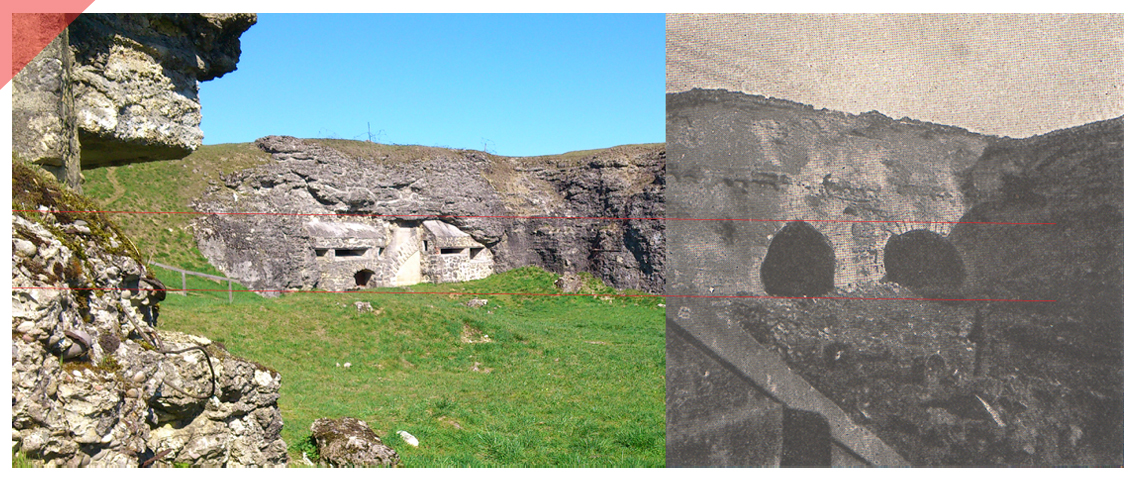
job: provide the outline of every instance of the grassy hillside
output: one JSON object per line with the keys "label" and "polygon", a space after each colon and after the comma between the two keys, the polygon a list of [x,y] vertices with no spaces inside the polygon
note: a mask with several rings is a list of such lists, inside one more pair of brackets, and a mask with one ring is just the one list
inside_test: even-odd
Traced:
{"label": "grassy hillside", "polygon": [[[315,454],[307,438],[311,422],[320,417],[353,416],[367,421],[383,440],[398,451],[405,466],[664,466],[664,308],[660,297],[610,297],[615,291],[588,277],[589,297],[487,296],[488,306],[473,309],[464,305],[476,293],[511,292],[555,294],[554,275],[535,268],[523,268],[469,283],[415,286],[338,294],[298,293],[271,300],[240,291],[229,304],[225,285],[189,276],[188,296],[171,295],[163,302],[159,328],[207,336],[237,355],[276,369],[284,376],[279,404],[285,420],[283,435],[296,466],[303,450]],[[188,203],[224,175],[271,159],[251,144],[207,145],[186,159],[86,170],[84,190],[107,210],[158,212],[189,211]],[[198,252],[191,234],[192,215],[160,214],[115,214],[110,216],[132,238],[146,259],[219,275]],[[350,145],[361,157],[370,147],[415,155],[432,147]],[[181,287],[181,276],[157,267],[154,273],[173,290]],[[422,441],[418,448],[406,445],[396,433],[405,429]],[[355,301],[371,302],[374,311],[358,312]]]}
{"label": "grassy hillside", "polygon": [[[220,183],[221,176],[270,161],[270,156],[249,143],[204,146],[190,156],[180,160],[142,163],[115,167],[106,167],[84,171],[84,194],[98,201],[107,211],[182,212],[193,210],[187,204],[205,192],[211,182]],[[191,215],[171,214],[112,214],[111,218],[118,223],[139,248],[146,259],[194,270],[220,275],[197,250],[189,227],[195,217]]]}
{"label": "grassy hillside", "polygon": [[[554,275],[535,268],[522,268],[473,282],[383,289],[342,294],[295,294],[272,300],[241,292],[230,305],[225,292],[190,292],[188,296],[170,295],[164,303],[159,327],[202,335],[224,344],[233,354],[258,361],[282,373],[280,406],[285,422],[283,434],[295,463],[303,449],[314,454],[307,439],[311,422],[320,417],[353,416],[367,421],[382,439],[397,450],[406,467],[521,466],[664,466],[664,308],[659,297],[608,297],[614,291],[590,279],[591,297],[486,296],[489,305],[475,309],[464,305],[475,296],[464,293],[504,292],[555,293]],[[417,448],[406,445],[396,433],[401,429],[413,434],[422,442]],[[190,289],[218,289],[216,284],[191,281]],[[369,302],[374,311],[359,312],[354,302]],[[174,279],[158,272],[169,285]],[[410,294],[425,291],[446,294]]]}

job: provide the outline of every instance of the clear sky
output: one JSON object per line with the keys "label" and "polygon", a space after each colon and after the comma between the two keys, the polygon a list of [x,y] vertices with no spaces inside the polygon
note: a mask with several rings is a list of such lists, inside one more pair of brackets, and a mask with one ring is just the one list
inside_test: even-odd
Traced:
{"label": "clear sky", "polygon": [[510,156],[542,155],[636,143],[664,142],[665,18],[660,14],[610,15],[430,14],[260,14],[258,23],[241,36],[242,53],[236,71],[200,85],[205,144],[249,142],[267,134],[368,140],[368,128],[375,142],[479,149]]}
{"label": "clear sky", "polygon": [[915,14],[801,15],[765,14],[761,15],[671,15],[667,20],[667,92],[677,92],[696,87],[719,88],[779,98],[852,113],[876,110],[894,118],[904,117],[961,127],[985,134],[1024,137],[1123,115],[1123,14],[1099,15],[1074,14],[944,15]]}

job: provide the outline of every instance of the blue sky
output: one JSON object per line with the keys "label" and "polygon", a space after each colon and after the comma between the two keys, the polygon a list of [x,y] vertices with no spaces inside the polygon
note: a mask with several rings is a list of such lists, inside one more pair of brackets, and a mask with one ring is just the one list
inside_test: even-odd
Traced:
{"label": "blue sky", "polygon": [[205,144],[249,142],[267,134],[367,140],[367,124],[376,142],[478,149],[510,156],[544,155],[625,144],[665,142],[665,20],[662,14],[610,15],[538,14],[411,15],[405,14],[259,14],[259,22],[242,35],[238,70],[200,85]]}

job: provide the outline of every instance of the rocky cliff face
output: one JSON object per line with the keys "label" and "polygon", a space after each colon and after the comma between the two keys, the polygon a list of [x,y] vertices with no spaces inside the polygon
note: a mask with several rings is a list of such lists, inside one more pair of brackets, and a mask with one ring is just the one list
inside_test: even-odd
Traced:
{"label": "rocky cliff face", "polygon": [[961,221],[1021,223],[1044,223],[1049,225],[992,225],[966,224],[958,226],[949,238],[968,261],[970,292],[1001,298],[1055,299],[1061,308],[1077,311],[1090,317],[1121,323],[1123,272],[1123,147],[1124,121],[1122,117],[1024,139],[1001,139],[991,144],[978,162],[962,173],[961,184],[970,208]]}
{"label": "rocky cliff face", "polygon": [[281,375],[261,365],[233,357],[222,347],[203,338],[155,329],[159,300],[165,297],[159,283],[150,279],[131,243],[99,213],[51,213],[46,211],[94,211],[90,203],[22,164],[14,162],[14,208],[42,211],[13,214],[12,368],[13,438],[21,452],[50,466],[135,467],[142,465],[237,466],[283,466],[287,461],[286,446],[280,437],[282,419],[277,403]]}
{"label": "rocky cliff face", "polygon": [[256,22],[256,14],[80,14],[67,29],[14,78],[13,122],[22,127],[14,133],[14,151],[23,159],[50,167],[54,174],[73,188],[79,189],[79,169],[124,163],[183,158],[201,145],[202,137],[198,84],[235,70],[240,51],[239,36]]}
{"label": "rocky cliff face", "polygon": [[[618,287],[661,292],[665,257],[662,194],[665,150],[660,146],[621,146],[578,158],[504,158],[479,152],[420,147],[382,146],[360,142],[304,140],[275,136],[259,139],[256,145],[273,155],[274,163],[233,174],[194,205],[200,212],[246,212],[291,214],[369,216],[386,223],[413,224],[436,218],[456,226],[492,251],[497,271],[535,264],[556,272],[587,271]],[[313,288],[318,277],[312,241],[300,226],[312,218],[305,215],[209,215],[199,222],[196,231],[200,251],[228,275],[259,289]],[[588,217],[584,219],[552,219],[539,217]]]}
{"label": "rocky cliff face", "polygon": [[75,57],[73,73],[75,104],[84,167],[151,160],[177,159],[186,156],[201,145],[203,134],[200,128],[201,108],[197,93],[197,82],[212,80],[236,69],[240,53],[239,36],[256,22],[256,14],[82,14],[70,25],[70,41]]}

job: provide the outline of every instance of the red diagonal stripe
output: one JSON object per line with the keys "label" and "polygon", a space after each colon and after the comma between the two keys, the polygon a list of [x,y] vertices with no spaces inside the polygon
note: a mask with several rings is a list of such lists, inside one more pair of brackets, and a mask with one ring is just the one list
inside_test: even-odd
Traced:
{"label": "red diagonal stripe", "polygon": [[[35,2],[17,0],[16,4],[7,6],[13,11],[5,13],[0,20],[0,37],[6,45],[0,46],[0,62],[12,67],[4,70],[6,75],[1,85],[5,85],[70,24],[78,15],[92,4],[94,0],[39,0]],[[38,13],[24,13],[29,11]]]}

